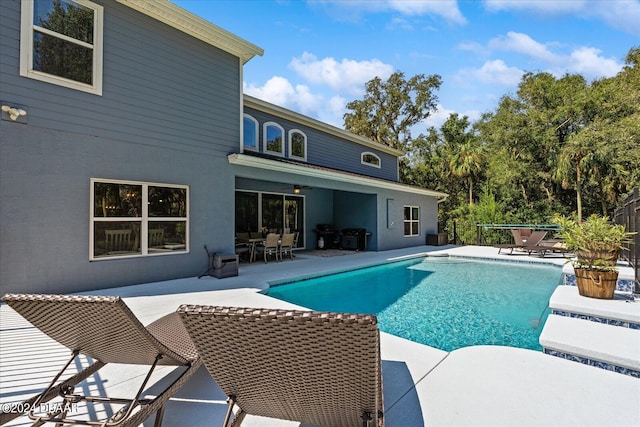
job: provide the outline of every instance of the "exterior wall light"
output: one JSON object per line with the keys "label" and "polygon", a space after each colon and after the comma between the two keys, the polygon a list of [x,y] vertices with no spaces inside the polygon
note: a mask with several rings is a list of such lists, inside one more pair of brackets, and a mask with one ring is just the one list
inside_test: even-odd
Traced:
{"label": "exterior wall light", "polygon": [[24,116],[28,113],[26,111],[20,108],[11,107],[8,105],[2,105],[1,110],[4,112],[8,113],[9,117],[12,121],[16,121],[20,116]]}
{"label": "exterior wall light", "polygon": [[301,191],[301,187],[298,185],[294,185],[293,193],[296,194],[300,194]]}

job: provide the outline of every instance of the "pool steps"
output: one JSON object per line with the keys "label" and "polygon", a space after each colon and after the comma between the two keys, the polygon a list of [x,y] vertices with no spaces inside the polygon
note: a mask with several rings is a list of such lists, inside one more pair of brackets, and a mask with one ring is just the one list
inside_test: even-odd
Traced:
{"label": "pool steps", "polygon": [[544,352],[551,355],[631,376],[640,378],[640,300],[635,300],[629,293],[616,293],[614,300],[602,300],[580,296],[576,286],[559,286],[551,296],[549,305],[552,313],[547,319],[539,340]]}

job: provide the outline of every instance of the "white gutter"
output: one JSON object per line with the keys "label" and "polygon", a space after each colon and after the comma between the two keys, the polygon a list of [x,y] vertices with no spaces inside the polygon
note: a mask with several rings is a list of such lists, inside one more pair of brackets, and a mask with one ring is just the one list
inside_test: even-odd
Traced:
{"label": "white gutter", "polygon": [[235,153],[228,155],[229,164],[250,167],[291,174],[346,183],[355,184],[384,189],[422,195],[426,196],[435,197],[439,203],[445,200],[448,196],[448,194],[394,182],[371,178],[365,176],[322,169],[318,169],[308,166],[286,163],[249,155]]}

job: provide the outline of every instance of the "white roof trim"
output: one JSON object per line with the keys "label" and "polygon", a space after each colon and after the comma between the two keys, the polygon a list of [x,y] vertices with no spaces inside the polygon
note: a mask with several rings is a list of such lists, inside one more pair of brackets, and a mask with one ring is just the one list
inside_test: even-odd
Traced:
{"label": "white roof trim", "polygon": [[363,185],[371,187],[422,195],[436,197],[439,203],[447,198],[448,194],[399,183],[371,178],[365,176],[322,169],[316,169],[311,167],[287,163],[282,162],[249,155],[235,153],[228,155],[229,164],[257,168],[286,173],[347,183]]}
{"label": "white roof trim", "polygon": [[358,135],[309,117],[284,108],[257,98],[244,94],[244,106],[248,107],[272,114],[321,131],[375,150],[398,157],[404,155],[404,152],[373,141],[362,136]]}
{"label": "white roof trim", "polygon": [[192,36],[238,57],[245,63],[257,55],[262,56],[264,52],[263,49],[247,41],[176,5],[166,0],[117,0],[118,2]]}

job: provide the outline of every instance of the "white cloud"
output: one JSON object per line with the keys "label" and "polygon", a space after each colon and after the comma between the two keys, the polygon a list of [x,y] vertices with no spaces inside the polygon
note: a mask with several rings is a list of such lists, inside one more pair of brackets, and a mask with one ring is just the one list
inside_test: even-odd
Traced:
{"label": "white cloud", "polygon": [[[451,114],[457,112],[454,110],[444,108],[441,104],[437,104],[437,111],[433,112],[424,122],[426,129],[430,128],[432,126],[439,130],[440,128],[449,117]],[[426,134],[426,130],[421,130],[421,132]]]}
{"label": "white cloud", "polygon": [[547,65],[547,70],[558,77],[567,73],[575,73],[583,75],[586,79],[594,79],[613,76],[622,69],[622,64],[615,59],[601,56],[602,50],[590,47],[578,47],[568,53],[555,53],[548,47],[558,43],[550,43],[544,44],[536,41],[526,34],[513,32],[508,32],[506,36],[502,36],[492,39],[488,44],[488,48],[517,53],[542,62]]}
{"label": "white cloud", "polygon": [[[467,20],[462,14],[459,8],[457,0],[379,0],[375,1],[365,0],[307,0],[312,4],[328,6],[327,10],[344,20],[350,19],[352,20],[365,13],[379,13],[391,11],[397,12],[405,16],[433,16],[442,18],[451,23],[462,25],[466,24]],[[336,13],[336,9],[340,10],[347,13],[340,14]]]}
{"label": "white cloud", "polygon": [[567,59],[566,70],[571,73],[575,73],[583,75],[588,79],[594,79],[613,76],[620,72],[623,66],[614,59],[600,56],[601,51],[594,48],[582,47],[572,52]]}
{"label": "white cloud", "polygon": [[582,0],[562,1],[540,0],[485,0],[484,4],[486,9],[492,12],[513,11],[561,16],[568,15],[581,18],[602,20],[609,26],[640,37],[640,0]]}
{"label": "white cloud", "polygon": [[582,10],[587,2],[583,0],[561,1],[537,0],[485,0],[484,3],[486,9],[493,12],[514,10],[529,11],[551,14],[563,14]]}
{"label": "white cloud", "polygon": [[393,17],[387,27],[389,30],[399,29],[407,31],[412,31],[414,28],[410,21],[404,18],[397,17]]}
{"label": "white cloud", "polygon": [[336,95],[331,98],[328,102],[323,104],[317,114],[318,119],[324,122],[343,129],[344,120],[343,117],[346,111],[345,107],[348,101],[343,97]]}
{"label": "white cloud", "polygon": [[300,58],[293,58],[288,66],[301,76],[307,81],[314,84],[325,85],[338,93],[352,95],[361,95],[364,91],[364,84],[375,77],[379,77],[384,80],[390,76],[394,71],[393,66],[384,63],[376,59],[368,61],[357,61],[343,58],[341,63],[330,57],[319,60],[316,56],[305,51]]}
{"label": "white cloud", "polygon": [[607,1],[595,2],[592,6],[591,11],[594,16],[599,17],[612,28],[617,28],[634,35],[640,36],[640,1],[627,1]]}
{"label": "white cloud", "polygon": [[480,68],[474,69],[469,68],[460,70],[455,78],[460,84],[467,83],[471,84],[474,81],[478,81],[484,84],[496,84],[510,87],[515,86],[519,83],[524,72],[516,67],[510,67],[502,60],[497,59],[485,62]]}
{"label": "white cloud", "polygon": [[466,24],[467,22],[458,7],[457,1],[453,0],[444,1],[422,0],[415,0],[411,1],[403,0],[389,0],[388,3],[390,8],[403,14],[411,16],[432,15],[439,16],[450,22],[458,24]]}
{"label": "white cloud", "polygon": [[283,107],[288,108],[307,115],[311,115],[324,102],[322,95],[312,93],[308,87],[304,85],[293,85],[286,78],[278,76],[274,76],[267,81],[264,85],[260,87],[253,85],[244,85],[244,92],[249,95]]}
{"label": "white cloud", "polygon": [[312,92],[308,86],[302,85],[293,85],[288,79],[279,76],[275,76],[271,78],[262,86],[249,85],[245,84],[243,90],[246,94],[305,115],[315,118],[324,122],[339,127],[343,128],[343,118],[347,101],[342,97],[337,95],[332,97],[327,102],[323,94]]}
{"label": "white cloud", "polygon": [[468,51],[481,56],[486,56],[490,54],[490,49],[483,45],[477,42],[473,41],[468,41],[466,42],[462,42],[456,46],[457,48],[464,51]]}
{"label": "white cloud", "polygon": [[548,62],[554,62],[558,60],[558,56],[548,50],[546,46],[534,40],[526,34],[509,31],[506,36],[500,36],[491,40],[489,43],[489,48],[510,51],[520,53],[536,59]]}
{"label": "white cloud", "polygon": [[456,111],[456,110],[445,108],[442,104],[437,104],[437,111],[434,112],[426,119],[412,128],[412,135],[416,136],[421,133],[426,135],[428,130],[432,126],[439,131],[441,127],[450,116],[451,114],[456,113],[461,117],[466,116],[469,118],[469,122],[472,123],[480,119],[481,115],[480,111],[474,110]]}

